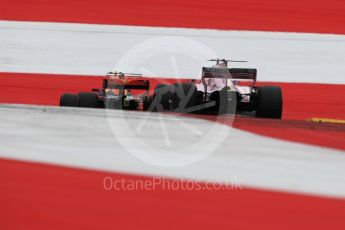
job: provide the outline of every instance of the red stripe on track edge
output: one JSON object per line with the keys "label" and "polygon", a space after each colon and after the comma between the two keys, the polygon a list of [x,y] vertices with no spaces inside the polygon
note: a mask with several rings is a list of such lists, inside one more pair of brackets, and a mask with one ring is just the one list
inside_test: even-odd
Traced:
{"label": "red stripe on track edge", "polygon": [[[341,119],[345,119],[345,85],[315,84],[293,83],[265,83],[265,85],[277,85],[281,86],[283,91],[284,108],[283,120],[268,120],[236,117],[233,127],[258,134],[285,140],[345,150],[345,146],[343,142],[345,138],[345,125],[335,124],[323,124],[307,122],[305,120],[312,117],[319,117]],[[34,104],[39,105],[58,105],[61,94],[66,92],[77,93],[83,91],[90,91],[91,89],[100,87],[102,77],[71,76],[63,75],[29,74],[11,73],[0,73],[0,103]],[[176,79],[151,79],[151,90],[156,83],[161,81],[170,82],[176,81]],[[207,119],[213,118],[203,117]]]}
{"label": "red stripe on track edge", "polygon": [[301,0],[297,1],[275,0],[218,0],[214,1],[204,0],[166,0],[162,1],[154,0],[128,0],[124,1],[104,0],[75,0],[71,1],[63,0],[1,0],[1,5],[6,7],[0,8],[0,20],[64,22],[102,24],[170,27],[197,28],[204,28],[230,30],[246,30],[323,33],[345,34],[344,20],[345,16],[345,2],[337,0]]}
{"label": "red stripe on track edge", "polygon": [[114,180],[135,181],[152,181],[153,178],[75,169],[14,161],[0,160],[0,173],[2,182],[0,186],[1,216],[1,229],[149,229],[266,229],[337,229],[341,230],[345,228],[345,201],[341,200],[290,194],[243,188],[235,190],[168,190],[159,185],[151,190],[117,191],[104,189],[103,181],[106,176]]}

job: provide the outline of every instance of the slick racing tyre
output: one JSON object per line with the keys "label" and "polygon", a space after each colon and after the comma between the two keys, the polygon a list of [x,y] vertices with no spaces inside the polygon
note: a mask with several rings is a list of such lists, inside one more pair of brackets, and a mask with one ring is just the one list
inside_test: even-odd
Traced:
{"label": "slick racing tyre", "polygon": [[256,117],[263,118],[281,119],[282,115],[283,103],[282,96],[282,92],[280,87],[270,86],[262,86],[258,88],[257,96]]}
{"label": "slick racing tyre", "polygon": [[59,105],[61,106],[70,107],[76,107],[77,105],[77,99],[78,101],[77,95],[71,94],[64,94],[60,97],[60,101]]}
{"label": "slick racing tyre", "polygon": [[152,109],[153,112],[168,112],[173,110],[173,105],[172,101],[173,93],[173,86],[168,84],[158,84],[155,89],[154,92],[153,99],[152,101],[153,105],[149,106],[149,109]]}
{"label": "slick racing tyre", "polygon": [[78,104],[77,102],[78,107],[93,108],[98,108],[99,103],[98,96],[97,94],[93,93],[85,92],[87,93],[79,93],[78,96]]}
{"label": "slick racing tyre", "polygon": [[153,102],[153,95],[148,95],[144,100],[144,106],[143,110],[146,111],[152,111],[153,109],[153,105],[154,107]]}
{"label": "slick racing tyre", "polygon": [[173,108],[175,112],[184,113],[191,113],[195,112],[192,108],[196,106],[197,89],[194,83],[175,83],[174,86],[173,104]]}

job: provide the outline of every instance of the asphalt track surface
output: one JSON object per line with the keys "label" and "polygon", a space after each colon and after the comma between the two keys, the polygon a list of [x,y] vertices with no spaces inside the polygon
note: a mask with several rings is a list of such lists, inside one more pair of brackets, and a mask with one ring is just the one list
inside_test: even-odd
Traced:
{"label": "asphalt track surface", "polygon": [[[152,178],[119,173],[79,169],[9,160],[5,158],[1,160],[1,202],[5,208],[0,210],[3,217],[2,229],[50,229],[59,228],[112,229],[116,228],[131,229],[174,229],[178,228],[189,229],[193,228],[204,229],[216,228],[225,229],[233,228],[244,229],[310,229],[344,229],[344,200],[342,199],[341,180],[343,160],[339,160],[331,171],[320,169],[314,176],[320,179],[306,182],[310,187],[314,182],[321,184],[324,179],[323,175],[331,175],[329,183],[339,178],[338,188],[324,187],[322,196],[313,193],[301,194],[297,185],[295,192],[287,192],[245,187],[240,190],[183,191],[179,190],[175,191],[160,189],[153,191],[105,191],[102,185],[105,176],[119,179],[144,181]],[[223,2],[168,2],[164,4],[147,0],[144,5],[137,2],[86,1],[70,3],[66,1],[0,1],[7,6],[0,9],[2,20],[44,21],[153,26],[276,31],[333,33],[344,34],[343,17],[345,4],[341,1],[303,1],[293,2],[273,1],[250,2],[246,5],[235,2],[231,5]],[[304,119],[315,115],[331,118],[344,119],[343,101],[343,85],[307,84],[293,84],[287,83],[282,85],[287,93],[284,97],[289,98],[284,106],[284,118],[283,122],[242,119],[237,123],[237,127],[274,137],[281,127],[288,127],[279,138],[343,150],[344,146],[339,136],[344,135],[343,125],[305,123]],[[80,76],[71,76],[1,73],[1,102],[53,105],[61,90],[77,91],[70,83],[81,82],[77,89],[88,89],[92,85],[99,84],[99,79],[85,78],[82,84]],[[20,130],[10,130],[16,136],[9,140],[7,131],[1,136],[7,138],[7,144],[19,145],[15,141]],[[316,152],[320,151],[341,158],[343,153],[325,148],[316,148]],[[327,167],[332,167],[322,156],[319,162],[311,162]],[[329,192],[340,191],[338,198],[324,197]],[[288,92],[300,92],[300,98],[290,97]],[[32,137],[39,145],[40,134],[36,133]],[[14,120],[21,119],[21,115],[11,117],[6,111],[6,116]],[[315,91],[322,101],[316,100],[311,96]],[[302,176],[303,169],[299,175],[291,176],[291,181]],[[10,126],[14,124],[2,122],[2,127]],[[314,151],[306,151],[312,159]],[[303,144],[301,148],[315,148]],[[300,104],[301,100],[312,103]],[[39,97],[43,93],[48,97]],[[150,8],[149,14],[145,8]],[[30,120],[25,122],[29,126]],[[44,152],[44,147],[39,150]]]}

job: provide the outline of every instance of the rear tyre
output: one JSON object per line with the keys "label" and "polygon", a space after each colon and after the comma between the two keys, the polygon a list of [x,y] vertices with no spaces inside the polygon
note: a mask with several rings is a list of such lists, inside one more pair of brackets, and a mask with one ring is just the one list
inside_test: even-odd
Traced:
{"label": "rear tyre", "polygon": [[148,95],[144,100],[144,106],[143,110],[146,111],[151,111],[153,110],[152,106],[153,108],[153,97],[152,95]]}
{"label": "rear tyre", "polygon": [[281,119],[282,115],[283,104],[282,95],[282,91],[280,87],[272,86],[262,86],[258,88],[257,96],[256,117],[263,118]]}
{"label": "rear tyre", "polygon": [[73,94],[64,94],[60,97],[60,101],[59,105],[61,106],[68,107],[76,107],[77,105],[77,99],[78,101],[77,95]]}
{"label": "rear tyre", "polygon": [[168,112],[173,110],[173,105],[172,101],[173,97],[173,87],[172,85],[164,84],[158,84],[155,89],[154,92],[153,99],[152,101],[153,105],[149,106],[149,110],[150,109],[154,112]]}
{"label": "rear tyre", "polygon": [[94,93],[85,92],[87,93],[79,93],[78,96],[78,104],[77,102],[78,107],[91,108],[98,108],[99,106],[99,104],[98,95]]}
{"label": "rear tyre", "polygon": [[173,108],[175,112],[184,113],[191,113],[195,112],[192,108],[196,106],[197,93],[197,89],[194,83],[175,83],[174,86],[173,104]]}

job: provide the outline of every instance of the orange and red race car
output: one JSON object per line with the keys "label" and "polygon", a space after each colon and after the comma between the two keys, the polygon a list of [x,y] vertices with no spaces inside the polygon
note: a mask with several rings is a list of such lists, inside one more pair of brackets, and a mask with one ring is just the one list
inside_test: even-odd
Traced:
{"label": "orange and red race car", "polygon": [[[257,117],[281,119],[283,104],[281,87],[272,86],[256,86],[257,73],[257,69],[241,68],[228,68],[228,62],[239,62],[223,59],[210,59],[217,63],[211,67],[203,67],[201,80],[191,80],[183,83],[167,84],[159,84],[155,86],[154,92],[150,95],[150,80],[144,80],[140,74],[127,74],[119,72],[111,72],[107,74],[100,89],[92,89],[92,92],[83,92],[76,94],[63,94],[60,99],[60,106],[82,107],[131,110],[161,112],[173,112],[215,115],[234,114],[251,114]],[[242,81],[249,81],[251,84],[241,85]]]}

